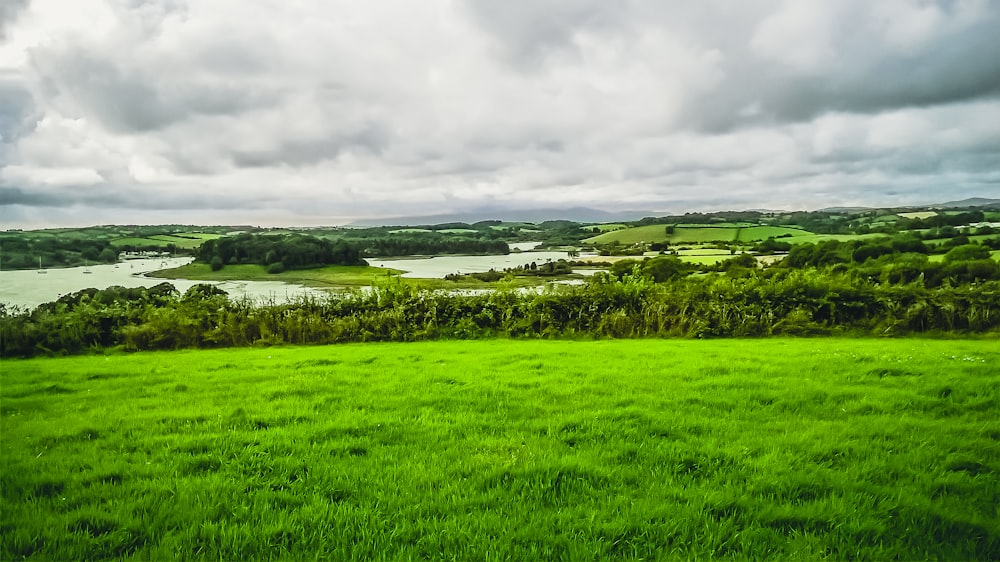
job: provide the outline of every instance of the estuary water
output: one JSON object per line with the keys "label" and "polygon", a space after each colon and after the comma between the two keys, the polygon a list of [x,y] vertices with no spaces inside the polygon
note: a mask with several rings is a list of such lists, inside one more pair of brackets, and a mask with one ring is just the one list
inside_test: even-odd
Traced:
{"label": "estuary water", "polygon": [[[289,302],[306,295],[325,296],[329,291],[276,281],[233,281],[215,282],[180,279],[168,280],[146,277],[146,273],[180,266],[191,262],[193,257],[126,260],[118,264],[43,270],[43,274],[33,270],[0,271],[0,303],[26,308],[53,301],[64,295],[88,288],[104,289],[111,286],[150,287],[163,282],[171,283],[182,293],[195,284],[208,283],[227,291],[232,298],[250,298],[257,301]],[[568,259],[568,252],[550,251],[530,251],[539,243],[528,242],[511,244],[512,249],[519,250],[506,255],[466,256],[446,256],[385,259],[367,259],[371,266],[392,268],[404,271],[403,278],[441,278],[452,273],[484,272],[493,269],[499,271],[535,262],[539,265],[560,259]],[[577,270],[582,274],[592,274],[595,270]]]}
{"label": "estuary water", "polygon": [[238,281],[212,282],[181,279],[169,280],[145,277],[146,273],[163,269],[177,267],[191,262],[193,258],[130,259],[117,264],[95,265],[86,267],[58,268],[43,270],[28,270],[0,271],[0,303],[27,308],[32,308],[40,304],[53,301],[64,295],[88,288],[104,289],[111,286],[138,287],[149,287],[165,282],[172,284],[182,293],[195,284],[204,283],[212,284],[226,291],[234,298],[248,297],[257,300],[267,299],[281,302],[295,299],[305,294],[325,295],[321,290],[274,281]]}

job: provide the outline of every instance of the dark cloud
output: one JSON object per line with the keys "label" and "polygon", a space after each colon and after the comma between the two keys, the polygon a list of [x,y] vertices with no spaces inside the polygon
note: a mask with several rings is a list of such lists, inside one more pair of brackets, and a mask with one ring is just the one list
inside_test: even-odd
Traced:
{"label": "dark cloud", "polygon": [[11,144],[15,142],[34,128],[34,121],[38,118],[39,113],[30,90],[17,78],[0,75],[0,144]]}

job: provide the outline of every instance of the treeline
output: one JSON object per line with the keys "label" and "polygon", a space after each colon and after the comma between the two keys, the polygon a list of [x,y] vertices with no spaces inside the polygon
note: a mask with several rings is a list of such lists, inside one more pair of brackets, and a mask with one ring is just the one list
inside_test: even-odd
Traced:
{"label": "treeline", "polygon": [[873,283],[887,283],[896,284],[919,283],[928,288],[934,288],[947,283],[958,284],[1000,280],[1000,263],[992,259],[989,246],[969,243],[947,244],[940,247],[945,253],[940,261],[931,261],[927,254],[932,250],[918,240],[897,239],[843,242],[833,240],[819,243],[794,246],[780,265],[795,268],[828,268],[833,271],[849,273]]}
{"label": "treeline", "polygon": [[507,254],[510,250],[508,244],[502,240],[470,238],[451,235],[443,235],[435,233],[416,233],[404,235],[400,234],[377,238],[369,238],[352,242],[359,245],[364,256],[369,257],[388,257],[418,255],[462,254]]}
{"label": "treeline", "polygon": [[268,271],[277,273],[286,269],[298,269],[331,265],[366,265],[358,248],[341,241],[332,242],[325,239],[298,234],[274,235],[264,235],[244,233],[236,236],[226,237],[207,241],[199,247],[197,255],[198,261],[211,264],[214,271],[231,264],[256,264],[268,266]]}
{"label": "treeline", "polygon": [[139,350],[266,345],[502,337],[524,338],[691,337],[850,334],[895,335],[930,332],[965,334],[1000,332],[1000,281],[930,288],[922,284],[892,285],[873,284],[853,275],[773,268],[743,275],[713,274],[679,277],[660,284],[640,272],[616,276],[599,274],[582,286],[553,286],[542,292],[517,291],[501,283],[497,290],[478,295],[421,291],[390,277],[368,291],[356,291],[324,298],[306,298],[287,304],[232,301],[212,286],[198,285],[181,295],[165,284],[149,289],[86,290],[29,311],[0,309],[0,351],[4,357],[75,353],[111,347]]}
{"label": "treeline", "polygon": [[116,263],[119,252],[106,240],[92,240],[69,238],[59,238],[48,236],[34,238],[26,236],[5,236],[0,242],[0,269],[6,270],[63,267],[100,263]]}

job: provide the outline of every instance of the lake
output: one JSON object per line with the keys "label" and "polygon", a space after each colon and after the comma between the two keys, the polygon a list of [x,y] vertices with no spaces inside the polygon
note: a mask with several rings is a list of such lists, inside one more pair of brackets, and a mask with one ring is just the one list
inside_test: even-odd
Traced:
{"label": "lake", "polygon": [[[148,259],[127,260],[115,265],[110,264],[81,267],[47,269],[43,275],[34,270],[0,271],[0,303],[31,308],[43,303],[57,300],[60,296],[88,288],[104,289],[111,286],[138,287],[150,287],[161,283],[166,280],[144,277],[145,273],[168,268],[178,267],[191,262],[194,258]],[[278,301],[292,300],[305,294],[326,295],[320,290],[274,281],[241,281],[211,282],[180,279],[167,281],[175,286],[182,293],[195,284],[208,283],[227,291],[234,298],[249,297],[256,300],[271,299]]]}
{"label": "lake", "polygon": [[[47,269],[45,274],[39,274],[37,270],[0,271],[0,303],[30,308],[86,288],[104,289],[116,285],[128,287],[151,287],[166,280],[146,277],[145,273],[184,265],[194,260],[188,257],[127,260],[115,265],[108,264],[83,267]],[[550,261],[569,258],[567,252],[551,251],[529,251],[538,245],[537,242],[511,243],[511,249],[528,251],[513,252],[507,255],[421,257],[366,260],[373,266],[398,269],[406,272],[401,276],[411,278],[443,278],[446,274],[480,272],[492,269],[499,271],[536,262],[540,265]],[[305,295],[322,296],[328,294],[325,290],[284,283],[279,281],[236,281],[214,282],[178,279],[166,281],[172,284],[182,293],[195,284],[208,283],[227,291],[232,298],[248,297],[255,300],[291,301]],[[596,271],[584,269],[576,272],[587,275]]]}

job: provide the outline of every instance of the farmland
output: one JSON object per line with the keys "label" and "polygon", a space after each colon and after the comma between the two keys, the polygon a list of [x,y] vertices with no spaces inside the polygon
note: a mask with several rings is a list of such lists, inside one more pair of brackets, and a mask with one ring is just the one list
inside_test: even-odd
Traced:
{"label": "farmland", "polygon": [[560,559],[658,558],[907,559],[988,559],[1000,550],[996,506],[1000,500],[999,352],[994,341],[862,340],[829,338],[768,340],[535,342],[506,340],[177,352],[5,361],[2,376],[2,558],[95,559],[135,556],[142,559],[357,558]]}
{"label": "farmland", "polygon": [[657,242],[682,243],[694,243],[724,241],[735,241],[746,242],[762,240],[773,237],[810,235],[810,233],[800,229],[776,226],[679,226],[671,228],[672,232],[668,232],[668,227],[658,224],[611,231],[583,240],[591,244],[606,244],[611,243],[628,244]]}

